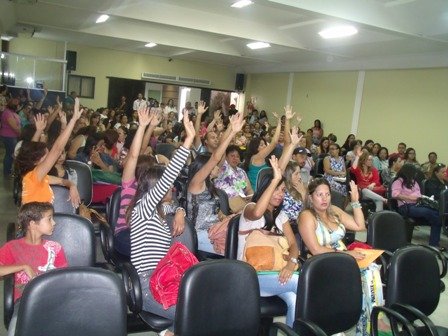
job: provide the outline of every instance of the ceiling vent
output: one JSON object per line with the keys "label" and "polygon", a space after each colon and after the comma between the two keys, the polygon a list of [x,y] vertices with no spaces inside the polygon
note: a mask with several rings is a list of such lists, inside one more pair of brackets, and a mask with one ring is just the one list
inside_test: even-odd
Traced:
{"label": "ceiling vent", "polygon": [[176,76],[143,72],[141,76],[142,79],[147,80],[153,80],[165,82],[173,82],[181,84],[188,84],[194,86],[210,86],[212,81],[205,79],[193,78],[180,76]]}

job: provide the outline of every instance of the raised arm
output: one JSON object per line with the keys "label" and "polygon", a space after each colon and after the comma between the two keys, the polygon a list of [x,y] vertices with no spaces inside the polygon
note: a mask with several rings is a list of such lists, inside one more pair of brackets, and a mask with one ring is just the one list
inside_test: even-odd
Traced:
{"label": "raised arm", "polygon": [[149,145],[150,139],[155,129],[160,123],[161,122],[161,118],[163,118],[163,114],[162,113],[158,113],[158,111],[153,108],[152,107],[149,114],[154,113],[154,117],[152,118],[148,128],[147,129],[144,135],[141,146],[140,153],[141,154],[145,153],[145,152]]}
{"label": "raised arm", "polygon": [[215,166],[217,166],[225,152],[226,149],[235,135],[237,133],[241,130],[245,122],[244,118],[242,113],[238,113],[230,118],[230,132],[229,136],[223,137],[223,139],[216,150],[213,153],[210,158],[204,166],[196,173],[192,179],[189,184],[188,191],[190,192],[197,193],[203,190],[203,185],[206,179],[210,174]]}
{"label": "raised arm", "polygon": [[79,100],[77,97],[75,100],[74,113],[70,121],[67,126],[61,134],[56,140],[53,146],[43,161],[37,165],[37,176],[40,181],[46,176],[60,156],[71,134],[74,127],[82,112],[79,108]]}
{"label": "raised arm", "polygon": [[31,141],[35,142],[39,142],[44,131],[46,127],[46,122],[45,118],[42,114],[38,114],[34,117],[35,123],[36,131],[33,136],[31,140]]}
{"label": "raised arm", "polygon": [[143,140],[146,128],[150,123],[153,118],[155,118],[155,110],[149,113],[148,108],[138,110],[139,124],[138,128],[136,132],[133,140],[128,154],[125,162],[122,176],[122,180],[127,182],[135,178],[135,171]]}
{"label": "raised arm", "polygon": [[201,144],[202,144],[199,131],[200,129],[201,120],[203,115],[208,109],[209,108],[204,105],[206,105],[204,101],[200,101],[198,104],[198,108],[197,115],[195,123],[195,131],[194,148],[198,149]]}
{"label": "raised arm", "polygon": [[[302,135],[298,137],[297,127],[293,127],[293,129],[291,133],[288,132],[290,140],[290,143],[284,148],[281,156],[279,162],[279,166],[282,172],[284,172],[286,168],[286,167],[290,160],[293,152],[300,142]],[[286,136],[286,132],[285,130],[285,134]]]}
{"label": "raised arm", "polygon": [[267,156],[274,150],[276,145],[277,145],[281,130],[281,120],[279,117],[276,130],[274,135],[269,144],[252,157],[253,160],[260,162],[260,161],[264,161]]}
{"label": "raised arm", "polygon": [[38,109],[41,109],[44,101],[45,101],[46,98],[48,93],[48,89],[46,88],[43,89],[44,93],[40,100],[37,103],[35,107]]}
{"label": "raised arm", "polygon": [[334,212],[338,214],[340,218],[342,224],[348,229],[354,231],[362,231],[366,230],[365,221],[361,206],[359,202],[359,193],[358,188],[354,181],[350,181],[350,191],[351,203],[353,211],[353,217],[341,209],[333,205]]}
{"label": "raised arm", "polygon": [[354,159],[352,163],[351,169],[354,170],[355,170],[359,167],[358,166],[359,159],[362,153],[362,150],[359,146],[356,150]]}
{"label": "raised arm", "polygon": [[267,188],[263,193],[256,203],[249,203],[245,208],[243,213],[244,217],[251,221],[259,220],[263,216],[267,209],[269,205],[270,200],[278,184],[282,178],[282,174],[278,164],[278,160],[273,154],[270,159],[270,162],[273,169],[273,178],[271,182]]}
{"label": "raised arm", "polygon": [[190,148],[194,140],[195,132],[193,123],[189,121],[188,112],[184,111],[183,121],[186,133],[186,138],[183,144],[176,152],[176,153],[165,170],[161,178],[157,181],[156,185],[152,188],[143,196],[142,201],[144,207],[148,207],[150,209],[155,209],[158,203],[162,200],[166,193],[172,186],[172,184],[179,174],[188,157]]}
{"label": "raised arm", "polygon": [[284,144],[285,146],[291,143],[291,136],[290,132],[291,126],[291,119],[294,117],[295,113],[295,111],[293,114],[292,108],[293,107],[289,105],[285,107],[284,106],[285,116],[285,124],[284,133],[285,139]]}

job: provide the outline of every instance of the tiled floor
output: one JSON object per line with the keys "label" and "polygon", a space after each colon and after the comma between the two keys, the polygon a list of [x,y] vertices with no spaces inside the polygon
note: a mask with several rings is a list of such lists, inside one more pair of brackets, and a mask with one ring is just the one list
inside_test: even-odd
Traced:
{"label": "tiled floor", "polygon": [[[1,219],[0,226],[0,244],[2,245],[6,239],[6,225],[10,222],[16,222],[17,209],[12,200],[12,179],[4,179],[0,177],[0,214]],[[438,308],[431,317],[433,321],[436,325],[440,325],[448,327],[448,289],[441,296]],[[429,236],[429,228],[423,227],[415,229],[413,242],[418,243],[426,243]],[[3,290],[0,288],[0,316],[3,317]],[[0,323],[0,335],[7,335],[3,323]],[[443,234],[441,245],[448,246],[448,238]],[[156,333],[146,332],[132,335],[145,335],[150,336],[157,335]],[[365,234],[357,235],[357,239],[365,241]],[[3,151],[0,147],[0,169],[3,156]],[[101,251],[98,247],[98,260],[102,260]],[[448,277],[445,277],[444,281],[447,287],[448,288]],[[418,265],[416,265],[416,272],[418,272]]]}

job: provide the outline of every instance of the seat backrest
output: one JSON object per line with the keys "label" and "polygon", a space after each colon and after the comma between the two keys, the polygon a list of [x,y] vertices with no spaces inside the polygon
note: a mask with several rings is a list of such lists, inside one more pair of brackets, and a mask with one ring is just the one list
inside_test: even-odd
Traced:
{"label": "seat backrest", "polygon": [[387,250],[392,252],[408,244],[407,239],[407,225],[402,216],[396,212],[384,210],[386,211],[375,212],[370,216],[368,221],[369,223],[367,231],[367,244],[368,244],[377,249]]}
{"label": "seat backrest", "polygon": [[331,193],[331,203],[336,206],[344,210],[346,201],[346,196],[339,192],[334,190],[332,190]]}
{"label": "seat backrest", "polygon": [[175,328],[176,334],[184,336],[203,336],[207,335],[222,336],[236,336],[257,335],[260,317],[259,288],[258,280],[255,270],[248,264],[240,261],[223,259],[202,262],[190,268],[184,275],[181,282],[176,310]]}
{"label": "seat backrest", "polygon": [[232,259],[236,260],[237,258],[238,251],[239,227],[240,215],[235,215],[230,221],[228,225],[227,237],[226,238],[225,258],[228,259]]}
{"label": "seat backrest", "polygon": [[[266,175],[273,174],[273,172],[272,168],[262,168],[258,173],[256,181],[256,186],[252,186],[253,189],[256,190],[258,189],[260,184],[263,179],[264,176]],[[257,188],[254,188],[255,187]]]}
{"label": "seat backrest", "polygon": [[60,213],[67,213],[72,214],[76,213],[76,209],[73,206],[70,199],[69,200],[70,193],[68,188],[62,186],[56,185],[51,185],[51,189],[53,190],[54,197],[53,208],[54,206],[54,211]]}
{"label": "seat backrest", "polygon": [[112,229],[112,231],[114,231],[119,215],[120,206],[121,200],[121,187],[118,187],[113,193],[111,197],[110,197],[106,207],[106,219],[109,225]]}
{"label": "seat backrest", "polygon": [[218,196],[220,205],[220,209],[225,216],[226,214],[226,216],[231,214],[231,210],[230,208],[228,196],[224,190],[216,188],[217,189],[215,189]]}
{"label": "seat backrest", "polygon": [[76,171],[77,177],[77,186],[81,200],[84,204],[88,206],[92,202],[93,186],[93,179],[90,167],[85,163],[79,161],[73,160],[66,160],[67,167],[72,169]]}
{"label": "seat backrest", "polygon": [[165,143],[160,143],[156,145],[155,153],[158,154],[160,154],[168,158],[169,159],[171,159],[174,151],[175,150],[175,146],[173,144]]}
{"label": "seat backrest", "polygon": [[[173,237],[172,240],[171,244],[174,244],[175,242],[179,242],[186,246],[194,255],[197,251],[197,244],[198,246],[197,236],[195,228],[191,225],[186,217],[185,218],[185,227],[183,232],[181,235]],[[167,215],[166,220],[170,228],[171,230],[172,228],[174,216],[172,215]]]}
{"label": "seat backrest", "polygon": [[408,304],[418,309],[428,316],[437,308],[440,296],[440,283],[439,266],[435,254],[428,249],[420,246],[414,246],[410,245],[397,250],[392,257],[388,271],[386,298],[386,306],[389,307],[395,303]]}
{"label": "seat backrest", "polygon": [[313,173],[314,173],[313,176],[316,177],[322,176],[325,172],[324,171],[324,164],[323,166],[324,157],[318,157],[316,160]]}
{"label": "seat backrest", "polygon": [[[302,268],[299,280],[298,286],[296,310],[296,317],[304,320],[313,322],[325,331],[327,335],[331,335],[348,330],[357,323],[361,315],[362,297],[361,277],[359,268],[354,258],[347,254],[330,252],[308,258]],[[297,334],[306,336],[309,335],[309,331],[299,329]]]}
{"label": "seat backrest", "polygon": [[41,275],[27,285],[22,296],[15,335],[24,336],[44,335],[87,336],[122,336],[127,335],[126,324],[126,300],[124,290],[119,277],[112,272],[97,268],[83,267],[57,269]]}
{"label": "seat backrest", "polygon": [[52,235],[42,237],[45,239],[55,241],[61,244],[64,250],[69,266],[94,266],[96,258],[95,237],[93,226],[91,222],[87,219],[78,215],[72,214],[55,213],[54,218],[56,225],[52,234]]}

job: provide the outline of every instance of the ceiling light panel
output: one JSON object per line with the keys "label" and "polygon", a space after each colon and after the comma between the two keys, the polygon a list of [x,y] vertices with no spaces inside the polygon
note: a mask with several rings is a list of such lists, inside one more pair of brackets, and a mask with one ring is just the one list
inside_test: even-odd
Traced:
{"label": "ceiling light panel", "polygon": [[105,14],[101,15],[100,15],[96,21],[96,23],[102,23],[108,20],[109,18],[109,16]]}
{"label": "ceiling light panel", "polygon": [[242,0],[238,1],[232,4],[231,7],[238,8],[242,8],[250,5],[253,4],[253,1],[247,0]]}
{"label": "ceiling light panel", "polygon": [[357,30],[354,26],[350,26],[346,25],[348,26],[337,26],[322,30],[319,33],[320,36],[325,39],[340,38],[351,36],[357,34]]}
{"label": "ceiling light panel", "polygon": [[270,46],[270,44],[265,42],[252,42],[247,44],[247,47],[254,50],[257,49],[269,48]]}
{"label": "ceiling light panel", "polygon": [[150,48],[157,46],[157,44],[153,42],[148,42],[150,43],[145,44],[145,47]]}

